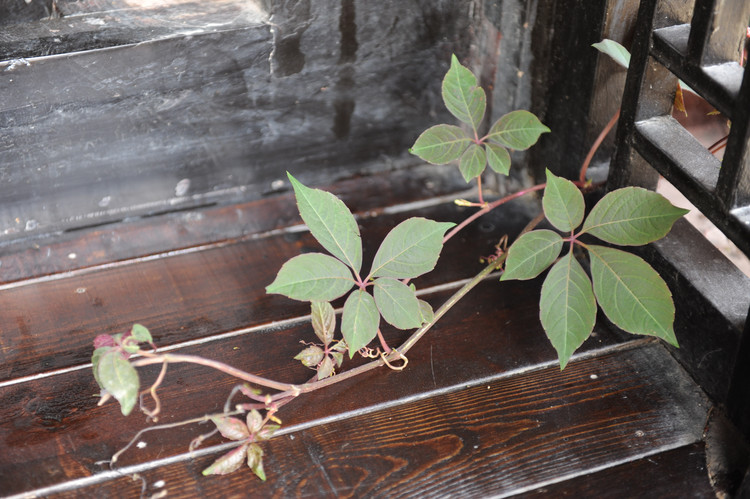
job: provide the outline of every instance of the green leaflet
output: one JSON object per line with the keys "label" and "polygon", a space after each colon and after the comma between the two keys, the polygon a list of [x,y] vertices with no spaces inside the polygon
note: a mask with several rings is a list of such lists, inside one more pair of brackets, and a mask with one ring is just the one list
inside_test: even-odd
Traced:
{"label": "green leaflet", "polygon": [[487,161],[484,149],[479,145],[475,144],[471,144],[461,156],[459,163],[459,169],[466,182],[468,182],[482,174],[485,168]]}
{"label": "green leaflet", "polygon": [[442,82],[442,97],[447,109],[457,118],[463,122],[471,125],[473,130],[477,130],[484,116],[486,105],[486,96],[484,90],[478,87],[476,79],[470,70],[460,64],[457,58],[454,54],[451,59],[451,65]]}
{"label": "green leaflet", "polygon": [[432,306],[427,302],[423,300],[418,299],[420,313],[422,324],[425,324],[433,321],[435,316]]}
{"label": "green leaflet", "polygon": [[287,172],[287,174],[294,189],[300,214],[312,234],[321,245],[333,255],[351,267],[356,273],[360,272],[362,260],[362,249],[358,224],[349,210],[343,202],[331,193],[317,189],[312,189],[303,185]]}
{"label": "green leaflet", "polygon": [[266,288],[266,292],[284,295],[292,299],[304,301],[331,301],[342,296],[351,289],[354,284],[351,272],[342,262],[330,256],[319,253],[307,253],[295,257],[287,261],[279,271],[275,280]]}
{"label": "green leaflet", "polygon": [[571,181],[554,175],[546,169],[547,184],[544,191],[543,200],[543,208],[546,217],[554,227],[563,232],[570,232],[580,225],[583,220],[585,209],[585,205],[583,196],[578,188]]}
{"label": "green leaflet", "polygon": [[454,125],[440,124],[432,127],[426,130],[419,136],[409,152],[432,164],[445,164],[458,159],[471,142],[471,140],[462,129]]}
{"label": "green leaflet", "polygon": [[395,327],[401,329],[409,329],[419,327],[422,323],[422,317],[420,311],[420,306],[414,291],[408,286],[393,278],[383,277],[375,280],[373,293],[376,305],[382,316],[386,321]]}
{"label": "green leaflet", "polygon": [[627,49],[617,42],[609,39],[604,39],[600,42],[592,44],[592,47],[609,56],[616,62],[627,69],[629,66],[631,55]]}
{"label": "green leaflet", "polygon": [[247,451],[247,463],[256,476],[263,481],[266,481],[266,475],[263,467],[263,463],[262,459],[263,453],[262,449],[256,444],[250,444]]}
{"label": "green leaflet", "polygon": [[535,115],[525,110],[517,110],[509,113],[503,116],[493,124],[488,135],[489,140],[514,150],[524,150],[535,144],[542,133],[550,132],[550,129],[541,123]]}
{"label": "green leaflet", "polygon": [[558,354],[561,370],[565,367],[569,359],[576,349],[587,339],[594,327],[596,315],[596,304],[591,282],[583,269],[570,252],[557,262],[550,270],[542,286],[540,302],[540,318],[546,334]]}
{"label": "green leaflet", "polygon": [[101,386],[116,399],[120,403],[122,414],[126,416],[131,412],[137,401],[140,384],[138,375],[135,369],[117,350],[112,349],[103,353],[98,359],[97,378]]}
{"label": "green leaflet", "polygon": [[631,333],[655,336],[663,339],[674,346],[678,346],[673,329],[675,310],[670,291],[658,273],[641,258],[621,250],[595,245],[587,245],[590,258],[594,292],[600,306],[609,319],[620,328]]}
{"label": "green leaflet", "polygon": [[456,224],[450,223],[442,223],[418,217],[414,217],[404,221],[391,230],[381,244],[375,256],[370,277],[392,277],[400,279],[417,277],[433,269],[436,263],[443,246],[442,238],[445,232]]}
{"label": "green leaflet", "polygon": [[485,145],[487,161],[491,169],[496,172],[505,175],[509,174],[511,163],[511,159],[507,150],[503,147],[496,144],[486,143]]}
{"label": "green leaflet", "polygon": [[350,359],[360,349],[367,345],[376,335],[378,328],[380,315],[373,297],[361,289],[357,289],[350,294],[345,303],[342,316],[342,333],[348,347]]}
{"label": "green leaflet", "polygon": [[100,347],[95,349],[93,353],[91,358],[93,374],[98,385],[99,385],[100,389],[104,389],[104,388],[99,377],[99,363],[101,359],[107,352],[111,351],[112,347],[106,346],[108,347]]}
{"label": "green leaflet", "polygon": [[550,266],[559,255],[563,245],[562,237],[553,231],[542,229],[531,231],[519,237],[511,246],[508,251],[505,270],[500,279],[502,281],[514,279],[524,280],[534,278]]}
{"label": "green leaflet", "polygon": [[135,324],[132,326],[131,333],[132,337],[140,343],[152,343],[153,341],[152,336],[149,331],[146,327],[140,324]]}
{"label": "green leaflet", "polygon": [[643,245],[662,238],[668,233],[675,221],[690,211],[672,205],[668,200],[659,194],[639,187],[625,187],[606,194],[592,209],[583,226],[582,233],[588,233],[610,243],[621,245]]}

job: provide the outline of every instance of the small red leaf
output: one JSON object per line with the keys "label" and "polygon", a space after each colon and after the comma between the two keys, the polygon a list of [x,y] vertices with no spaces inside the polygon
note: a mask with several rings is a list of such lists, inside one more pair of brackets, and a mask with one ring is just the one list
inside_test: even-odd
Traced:
{"label": "small red leaf", "polygon": [[297,354],[294,358],[296,360],[300,360],[304,366],[309,367],[315,367],[323,358],[324,352],[320,347],[316,346],[309,346]]}
{"label": "small red leaf", "polygon": [[95,337],[94,342],[94,348],[96,349],[104,347],[110,347],[115,346],[115,342],[113,336],[106,334],[100,334]]}
{"label": "small red leaf", "polygon": [[[317,376],[319,380],[326,378],[330,376],[334,373],[334,363],[330,356],[325,356],[325,357],[318,367],[318,372]],[[343,354],[338,354],[341,355],[343,358]]]}
{"label": "small red leaf", "polygon": [[248,444],[244,444],[239,447],[234,449],[218,459],[210,466],[202,471],[203,476],[216,475],[225,475],[237,470],[243,463],[247,454]]}
{"label": "small red leaf", "polygon": [[254,434],[258,432],[261,428],[263,424],[263,418],[258,410],[254,409],[247,414],[247,426],[251,433]]}
{"label": "small red leaf", "polygon": [[242,440],[250,437],[250,433],[246,424],[239,419],[231,417],[220,416],[216,416],[211,418],[211,419],[216,425],[220,433],[226,438],[233,440]]}

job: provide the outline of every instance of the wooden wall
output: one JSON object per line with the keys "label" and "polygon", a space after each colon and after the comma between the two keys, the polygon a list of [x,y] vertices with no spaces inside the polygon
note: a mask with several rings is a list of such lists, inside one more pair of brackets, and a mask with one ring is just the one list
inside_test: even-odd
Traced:
{"label": "wooden wall", "polygon": [[50,3],[2,0],[0,6],[0,96],[0,243],[161,212],[252,198],[287,187],[281,182],[287,169],[308,182],[317,183],[414,162],[406,152],[420,131],[441,120],[449,120],[440,101],[440,82],[453,52],[464,58],[469,56],[475,18],[483,15],[472,0],[383,0],[288,0],[280,1],[216,0],[205,2],[177,0],[59,0]]}

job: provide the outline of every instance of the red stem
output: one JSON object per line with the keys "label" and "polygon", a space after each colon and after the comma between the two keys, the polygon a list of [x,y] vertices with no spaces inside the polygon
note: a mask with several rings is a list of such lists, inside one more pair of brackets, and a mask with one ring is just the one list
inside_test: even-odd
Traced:
{"label": "red stem", "polygon": [[579,180],[581,183],[585,183],[587,170],[594,155],[605,138],[617,122],[620,115],[620,108],[617,111],[601,132],[591,147],[583,163],[580,171]]}
{"label": "red stem", "polygon": [[482,185],[481,176],[480,174],[477,178],[478,199],[479,206],[480,205],[484,205],[483,195],[482,190]]}
{"label": "red stem", "polygon": [[443,244],[444,244],[467,225],[493,209],[507,202],[531,192],[540,190],[545,188],[546,184],[540,184],[530,188],[522,190],[504,197],[487,205],[467,218],[462,222],[456,226],[443,237]]}
{"label": "red stem", "polygon": [[728,135],[723,137],[710,146],[708,148],[709,152],[713,154],[717,153],[720,150],[725,147],[726,147],[728,139]]}

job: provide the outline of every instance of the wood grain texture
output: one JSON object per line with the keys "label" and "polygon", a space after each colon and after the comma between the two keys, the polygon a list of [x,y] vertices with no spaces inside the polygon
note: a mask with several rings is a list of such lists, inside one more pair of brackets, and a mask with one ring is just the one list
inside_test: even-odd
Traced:
{"label": "wood grain texture", "polygon": [[[493,279],[480,285],[471,297],[459,303],[409,354],[410,362],[408,371],[400,373],[380,369],[308,396],[316,403],[300,401],[285,406],[280,415],[286,425],[301,425],[339,414],[368,410],[380,404],[388,404],[482,379],[554,361],[556,354],[545,338],[537,319],[540,281],[499,284]],[[69,479],[86,477],[102,470],[95,462],[106,460],[147,424],[138,416],[123,417],[114,402],[97,408],[97,388],[89,367],[48,377],[0,387],[0,441],[4,442],[6,451],[0,454],[0,488],[15,492],[53,485]],[[264,376],[294,383],[304,383],[312,372],[291,359],[301,349],[300,340],[312,341],[314,337],[308,321],[286,328],[266,327],[237,336],[179,349],[179,353],[195,354],[219,360]],[[164,408],[162,422],[178,421],[220,410],[236,380],[199,366],[172,365],[160,394]],[[148,435],[149,447],[122,455],[121,464],[130,465],[184,453],[190,440],[206,430],[205,426],[193,426]],[[583,352],[610,347],[623,339],[598,327],[594,335],[582,348]],[[385,330],[386,337],[394,346],[405,339],[407,333],[395,330]],[[159,371],[156,367],[141,370],[142,383],[152,382]],[[452,291],[443,291],[425,297],[436,306],[443,302]]]}
{"label": "wood grain texture", "polygon": [[[508,378],[502,376],[384,409],[310,427],[298,432],[288,433],[267,443],[265,462],[270,478],[263,484],[248,472],[199,480],[199,473],[216,456],[207,456],[140,471],[149,485],[148,493],[156,492],[152,485],[162,479],[170,497],[218,496],[269,497],[427,497],[504,495],[568,476],[575,476],[606,463],[638,458],[642,454],[684,446],[700,440],[707,402],[662,347],[652,344],[571,362],[565,372],[556,367],[533,370]],[[90,494],[137,497],[141,488],[128,476],[57,495],[64,498]],[[617,489],[628,484],[610,484]]]}
{"label": "wood grain texture", "polygon": [[[183,211],[177,211],[40,237],[7,242],[0,246],[0,277],[2,284],[123,261],[145,256],[151,256],[241,238],[262,237],[264,233],[302,223],[288,181],[284,180],[280,185],[274,184],[256,200],[228,205],[207,206]],[[418,165],[393,172],[344,179],[324,188],[343,200],[352,212],[363,218],[370,218],[387,209],[398,209],[397,205],[431,199],[435,205],[444,196],[464,194],[468,187],[455,166]]]}
{"label": "wood grain texture", "polygon": [[585,497],[595,497],[615,499],[628,499],[636,497],[657,497],[661,499],[706,498],[716,496],[708,477],[704,444],[699,442],[664,452],[653,454],[643,458],[607,469],[550,485],[512,497],[537,498]]}
{"label": "wood grain texture", "polygon": [[[141,322],[152,330],[160,346],[309,314],[309,306],[278,295],[266,295],[265,289],[286,260],[302,252],[322,250],[311,235],[305,232],[286,232],[265,238],[235,241],[201,250],[133,262],[120,266],[96,268],[55,279],[0,289],[0,304],[5,312],[0,318],[0,381],[89,362],[93,338],[99,333],[116,333],[129,329],[134,322]],[[522,206],[512,205],[504,213],[491,215],[474,224],[446,246],[436,270],[414,282],[421,288],[471,277],[481,269],[477,257],[494,252],[493,246],[503,233],[517,234],[526,222],[527,216]],[[366,261],[371,261],[381,241],[393,226],[411,216],[422,216],[443,221],[460,221],[466,211],[448,203],[441,205],[363,220],[362,234]],[[472,249],[465,248],[466,240],[472,240]]]}

